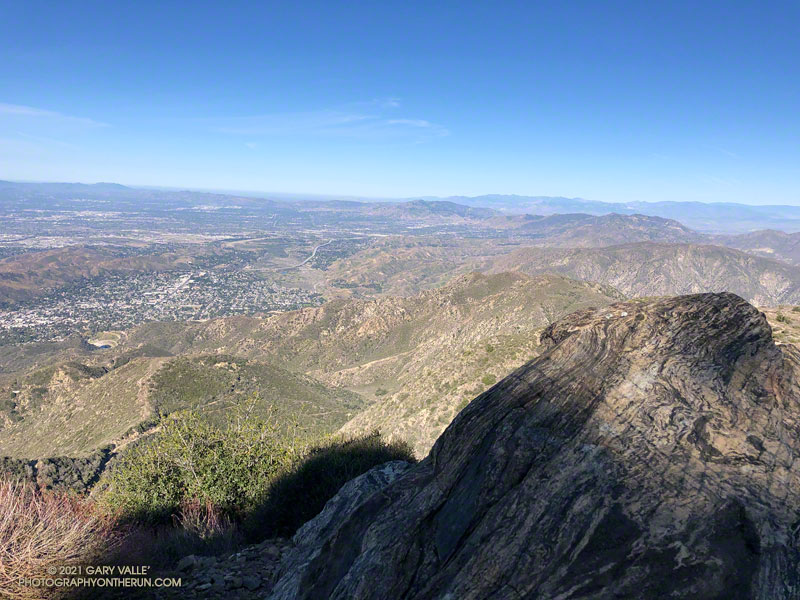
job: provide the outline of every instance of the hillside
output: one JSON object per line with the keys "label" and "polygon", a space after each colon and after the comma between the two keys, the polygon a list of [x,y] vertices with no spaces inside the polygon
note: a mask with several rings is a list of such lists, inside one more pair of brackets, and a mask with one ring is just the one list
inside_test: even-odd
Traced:
{"label": "hillside", "polygon": [[378,294],[396,296],[417,294],[424,290],[442,286],[454,277],[472,271],[479,259],[504,255],[521,246],[521,242],[513,242],[500,245],[490,240],[477,239],[466,240],[443,236],[393,236],[373,240],[368,247],[360,250],[349,256],[333,262],[327,270],[326,277],[329,287],[349,290],[363,295]]}
{"label": "hillside", "polygon": [[714,243],[737,249],[752,254],[782,261],[792,265],[800,265],[800,233],[787,233],[775,230],[761,230],[733,236],[713,236]]}
{"label": "hillside", "polygon": [[544,331],[545,352],[471,402],[440,437],[428,458],[413,467],[399,461],[379,467],[345,485],[322,513],[299,530],[279,566],[270,600],[409,598],[674,598],[787,599],[797,597],[800,548],[796,533],[800,496],[800,398],[798,353],[775,347],[767,321],[758,311],[733,294],[704,294],[644,302],[623,303],[570,315]]}
{"label": "hillside", "polygon": [[604,247],[557,248],[533,246],[529,240],[500,245],[480,240],[470,243],[447,240],[432,244],[424,239],[388,239],[379,242],[331,265],[328,278],[356,288],[370,284],[378,287],[384,294],[405,295],[436,287],[449,277],[471,271],[494,273],[516,270],[530,274],[557,273],[580,280],[594,281],[611,286],[630,296],[647,296],[724,291],[731,291],[758,305],[794,304],[800,302],[800,269],[790,264],[725,247],[705,244],[643,242]]}
{"label": "hillside", "polygon": [[467,401],[538,352],[536,332],[567,313],[589,306],[602,306],[622,297],[615,290],[601,285],[579,282],[558,275],[527,276],[520,273],[500,273],[489,276],[473,273],[456,278],[443,287],[407,297],[386,297],[370,300],[336,300],[320,306],[271,316],[263,319],[239,317],[200,323],[174,323],[145,325],[130,333],[125,348],[147,343],[176,353],[223,352],[279,364],[292,371],[304,373],[331,386],[347,388],[372,401],[371,408],[346,425],[347,432],[366,431],[378,426],[388,435],[407,438],[419,454],[425,454],[436,436]]}
{"label": "hillside", "polygon": [[224,355],[170,357],[161,352],[146,352],[139,356],[132,356],[99,366],[72,361],[38,369],[0,389],[0,455],[22,458],[39,458],[49,456],[83,456],[107,445],[125,443],[155,422],[156,416],[190,408],[217,422],[223,422],[231,406],[257,394],[261,397],[256,409],[263,414],[269,412],[285,423],[296,420],[302,430],[319,434],[335,431],[366,404],[357,395],[341,389],[332,389],[309,377],[290,372],[277,366]]}
{"label": "hillside", "polygon": [[800,271],[795,267],[735,250],[716,246],[688,244],[661,244],[641,243],[596,249],[554,249],[526,248],[484,263],[485,269],[490,272],[517,269],[527,273],[557,272],[573,278],[598,282],[612,286],[629,296],[661,296],[705,292],[730,291],[758,305],[800,304]]}
{"label": "hillside", "polygon": [[41,295],[50,290],[77,283],[89,278],[110,274],[135,273],[170,270],[191,263],[191,257],[172,253],[156,255],[138,255],[130,248],[72,246],[50,250],[36,251],[0,259],[0,306],[6,305],[11,306],[22,301]]}
{"label": "hillside", "polygon": [[509,215],[488,220],[486,224],[502,229],[507,229],[516,236],[523,236],[530,239],[532,244],[552,247],[599,247],[646,241],[669,243],[697,242],[706,237],[673,220],[636,214],[632,215],[611,214],[599,216],[578,213],[541,216],[537,215]]}
{"label": "hillside", "polygon": [[[116,348],[79,352],[66,347],[61,362],[57,351],[45,349],[19,364],[45,364],[5,375],[0,392],[7,398],[0,431],[0,454],[33,458],[57,453],[80,454],[123,439],[130,429],[158,414],[192,407],[219,421],[232,403],[255,392],[282,417],[297,418],[302,426],[316,432],[332,431],[347,423],[346,432],[366,431],[378,427],[391,436],[407,437],[421,456],[463,404],[538,352],[535,333],[565,314],[589,306],[602,306],[622,297],[615,290],[600,285],[574,281],[558,275],[528,276],[521,273],[501,273],[488,276],[470,273],[440,288],[409,297],[387,297],[370,300],[335,300],[318,307],[261,317],[230,317],[201,322],[150,323],[120,334]],[[369,411],[349,422],[370,404]]]}

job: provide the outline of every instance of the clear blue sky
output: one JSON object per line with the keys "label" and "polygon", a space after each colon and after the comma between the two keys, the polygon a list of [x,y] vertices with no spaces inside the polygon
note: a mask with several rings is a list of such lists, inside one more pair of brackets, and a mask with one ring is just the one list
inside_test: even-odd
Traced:
{"label": "clear blue sky", "polygon": [[109,181],[131,184],[392,197],[496,193],[579,196],[604,201],[687,200],[800,204],[800,1],[582,2],[246,2],[48,2],[0,0],[0,178],[20,180]]}

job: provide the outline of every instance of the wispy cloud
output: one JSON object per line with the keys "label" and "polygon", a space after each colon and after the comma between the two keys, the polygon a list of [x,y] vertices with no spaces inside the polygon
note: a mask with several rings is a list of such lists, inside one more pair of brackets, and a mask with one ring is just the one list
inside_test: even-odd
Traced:
{"label": "wispy cloud", "polygon": [[700,176],[700,180],[707,184],[711,184],[715,186],[732,187],[737,187],[741,186],[741,181],[735,178],[725,178],[712,175],[704,175]]}
{"label": "wispy cloud", "polygon": [[258,137],[281,136],[314,137],[332,137],[368,140],[402,140],[420,142],[448,135],[448,130],[442,126],[424,119],[395,116],[391,114],[401,107],[397,99],[390,98],[371,102],[353,104],[337,108],[298,112],[276,113],[216,120],[211,127],[216,132],[228,134]]}
{"label": "wispy cloud", "polygon": [[107,127],[108,124],[89,118],[67,115],[55,111],[22,105],[4,103],[0,103],[0,119],[7,120],[11,119],[20,120],[44,120],[52,122],[57,122],[62,124],[75,125],[86,127]]}
{"label": "wispy cloud", "polygon": [[384,108],[399,108],[401,105],[399,98],[385,98],[380,100],[374,101]]}
{"label": "wispy cloud", "polygon": [[740,155],[730,150],[723,147],[711,145],[706,145],[706,148],[725,155],[731,158],[740,159],[741,157]]}
{"label": "wispy cloud", "polygon": [[24,138],[38,143],[62,147],[65,148],[76,149],[79,147],[74,144],[50,137],[31,135],[23,132],[19,132],[18,135]]}

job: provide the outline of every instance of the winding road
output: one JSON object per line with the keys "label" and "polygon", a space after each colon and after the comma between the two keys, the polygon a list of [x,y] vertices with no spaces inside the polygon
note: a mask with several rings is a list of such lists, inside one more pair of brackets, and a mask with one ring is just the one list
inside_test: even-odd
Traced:
{"label": "winding road", "polygon": [[289,267],[285,267],[285,268],[281,270],[288,270],[298,268],[306,264],[314,258],[318,250],[322,247],[326,246],[330,244],[335,240],[332,239],[324,243],[318,245],[314,248],[312,252],[305,260],[298,264]]}

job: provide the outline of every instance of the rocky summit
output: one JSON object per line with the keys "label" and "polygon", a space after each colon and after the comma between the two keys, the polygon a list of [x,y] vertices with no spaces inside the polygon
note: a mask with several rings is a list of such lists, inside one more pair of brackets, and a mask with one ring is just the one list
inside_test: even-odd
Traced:
{"label": "rocky summit", "polygon": [[766,317],[736,295],[722,293],[623,303],[577,312],[548,327],[541,336],[547,350],[471,402],[439,438],[428,457],[415,466],[389,463],[346,484],[320,515],[300,529],[282,560],[269,599],[435,599],[744,598],[773,599],[800,597],[800,393],[797,382],[798,357],[792,348],[775,346]]}

